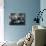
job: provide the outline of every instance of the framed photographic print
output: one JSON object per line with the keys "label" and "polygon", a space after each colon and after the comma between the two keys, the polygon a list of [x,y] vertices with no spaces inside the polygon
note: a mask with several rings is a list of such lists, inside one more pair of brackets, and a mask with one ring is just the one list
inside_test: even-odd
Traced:
{"label": "framed photographic print", "polygon": [[25,25],[25,13],[10,13],[9,20],[10,18],[9,25]]}

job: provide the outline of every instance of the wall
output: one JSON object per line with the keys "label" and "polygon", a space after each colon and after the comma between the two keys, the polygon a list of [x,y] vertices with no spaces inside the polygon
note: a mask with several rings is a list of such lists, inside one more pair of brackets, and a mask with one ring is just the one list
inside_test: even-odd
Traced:
{"label": "wall", "polygon": [[[41,20],[40,25],[46,26],[46,10],[43,12],[42,18],[43,16],[43,23]],[[46,9],[46,4],[46,0],[41,0],[40,3],[40,7],[41,11],[44,9]]]}
{"label": "wall", "polygon": [[[32,26],[32,22],[34,18],[35,17],[36,17],[35,11],[36,12],[38,12],[40,9],[40,0],[4,0],[4,34],[5,38],[4,36],[5,40],[10,41],[17,41],[21,38],[25,36],[30,30],[31,32]],[[11,12],[16,12],[14,13],[19,12],[25,12],[26,16],[26,24],[22,26],[15,26],[17,25],[13,26],[10,26],[9,23],[9,16]]]}

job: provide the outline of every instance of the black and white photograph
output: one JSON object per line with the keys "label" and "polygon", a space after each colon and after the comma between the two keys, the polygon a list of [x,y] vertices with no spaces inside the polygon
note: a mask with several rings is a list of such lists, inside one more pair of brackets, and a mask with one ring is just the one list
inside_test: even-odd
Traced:
{"label": "black and white photograph", "polygon": [[9,17],[10,21],[9,20],[9,25],[25,25],[25,13],[11,13]]}

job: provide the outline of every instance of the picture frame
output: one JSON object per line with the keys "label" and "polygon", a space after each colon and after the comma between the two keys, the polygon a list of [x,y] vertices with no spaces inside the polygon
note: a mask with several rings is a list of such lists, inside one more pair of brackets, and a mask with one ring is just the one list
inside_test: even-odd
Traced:
{"label": "picture frame", "polygon": [[25,13],[10,13],[9,19],[10,21],[9,20],[9,25],[25,25]]}

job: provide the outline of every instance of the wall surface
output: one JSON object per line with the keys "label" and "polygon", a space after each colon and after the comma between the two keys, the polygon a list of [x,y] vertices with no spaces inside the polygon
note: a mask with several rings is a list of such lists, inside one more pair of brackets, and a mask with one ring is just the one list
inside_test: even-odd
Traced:
{"label": "wall surface", "polygon": [[[32,30],[32,22],[35,16],[36,17],[38,15],[34,14],[39,11],[40,7],[40,0],[4,0],[4,34],[5,38],[4,36],[5,40],[10,41],[17,41],[21,38],[25,36],[28,32]],[[13,26],[10,26],[9,23],[9,16],[11,12],[16,12],[14,13],[19,12],[24,12],[26,15],[26,24],[22,26],[23,25],[21,25],[17,26],[19,25],[15,26],[17,25]]]}
{"label": "wall surface", "polygon": [[[42,18],[43,16],[43,21],[44,22],[40,21],[40,25],[42,25],[46,27],[46,10],[43,12]],[[40,3],[40,7],[41,11],[44,9],[46,9],[46,4],[46,0],[41,0]]]}

